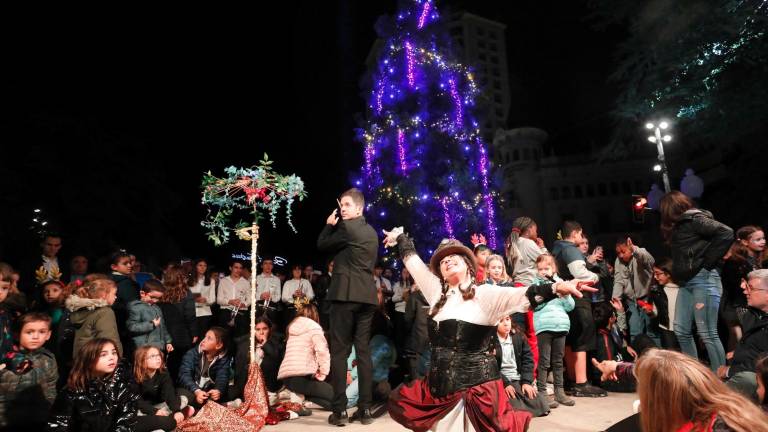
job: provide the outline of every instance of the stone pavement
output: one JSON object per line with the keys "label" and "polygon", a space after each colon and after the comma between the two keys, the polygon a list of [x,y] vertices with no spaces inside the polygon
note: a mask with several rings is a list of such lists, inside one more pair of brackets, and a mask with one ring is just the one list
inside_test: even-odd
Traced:
{"label": "stone pavement", "polygon": [[[632,414],[632,405],[637,396],[634,394],[610,393],[608,397],[602,398],[574,398],[577,404],[572,407],[559,407],[546,417],[534,418],[529,431],[534,432],[594,432],[601,431],[618,421]],[[315,409],[312,416],[286,421],[274,426],[265,426],[262,432],[299,432],[328,431],[351,432],[357,431],[374,432],[407,431],[386,415],[375,420],[373,424],[366,426],[356,423],[340,428],[330,426],[327,422],[328,412]]]}

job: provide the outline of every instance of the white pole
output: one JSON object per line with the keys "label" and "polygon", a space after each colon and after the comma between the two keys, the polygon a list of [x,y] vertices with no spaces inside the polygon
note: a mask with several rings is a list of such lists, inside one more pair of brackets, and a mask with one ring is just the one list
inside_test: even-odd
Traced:
{"label": "white pole", "polygon": [[256,310],[256,282],[257,260],[258,227],[259,226],[254,223],[252,227],[252,233],[251,238],[252,242],[251,257],[251,286],[250,309],[250,363],[255,363],[255,332]]}

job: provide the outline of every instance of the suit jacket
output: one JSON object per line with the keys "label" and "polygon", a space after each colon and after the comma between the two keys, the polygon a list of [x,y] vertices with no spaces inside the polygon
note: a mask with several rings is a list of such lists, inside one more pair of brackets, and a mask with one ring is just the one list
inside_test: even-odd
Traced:
{"label": "suit jacket", "polygon": [[376,305],[378,304],[376,288],[373,278],[373,270],[377,256],[378,248],[378,239],[375,231],[362,217],[346,220],[340,219],[336,225],[326,225],[320,234],[317,243],[318,249],[322,252],[333,254],[334,268],[326,300],[362,303]]}

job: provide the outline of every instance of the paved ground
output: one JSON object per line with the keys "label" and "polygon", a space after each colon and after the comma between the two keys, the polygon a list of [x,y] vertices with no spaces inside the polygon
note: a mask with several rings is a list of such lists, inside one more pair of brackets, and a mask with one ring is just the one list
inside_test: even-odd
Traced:
{"label": "paved ground", "polygon": [[[636,394],[611,393],[607,398],[576,398],[577,404],[572,407],[560,407],[556,409],[548,416],[533,419],[530,431],[535,432],[592,432],[601,431],[616,422],[632,414],[632,404],[636,398]],[[406,430],[387,416],[379,418],[371,425],[363,426],[358,423],[348,425],[342,429],[327,425],[328,412],[315,410],[312,416],[286,421],[274,426],[265,426],[263,432],[287,432],[338,431],[351,432],[356,431],[375,432],[402,431]]]}

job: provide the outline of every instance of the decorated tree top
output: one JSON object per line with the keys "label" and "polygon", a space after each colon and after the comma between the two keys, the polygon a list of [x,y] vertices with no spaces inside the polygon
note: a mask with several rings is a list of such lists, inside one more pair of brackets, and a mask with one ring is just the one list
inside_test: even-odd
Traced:
{"label": "decorated tree top", "polygon": [[468,241],[472,232],[485,233],[491,248],[497,247],[494,195],[491,182],[489,156],[474,114],[480,90],[470,69],[454,60],[449,50],[450,40],[442,24],[434,0],[401,0],[399,10],[388,27],[382,24],[378,30],[385,42],[376,68],[370,72],[370,85],[365,123],[359,131],[359,138],[364,145],[364,161],[360,175],[353,182],[364,190],[368,204],[367,217],[376,228],[385,228],[395,224],[405,224],[417,240],[417,245],[427,251],[444,237]]}
{"label": "decorated tree top", "polygon": [[616,152],[621,151],[626,142],[645,142],[644,135],[638,133],[638,126],[663,116],[675,122],[678,135],[686,131],[686,147],[699,150],[711,145],[737,143],[755,133],[763,130],[768,120],[768,79],[768,0],[728,0],[718,1],[700,0],[629,2],[619,2],[611,0],[595,0],[594,5],[596,22],[602,27],[620,25],[628,29],[627,38],[619,46],[613,79],[619,86],[620,92],[614,113],[619,121],[615,133]]}
{"label": "decorated tree top", "polygon": [[[285,207],[289,226],[295,231],[291,218],[291,207],[296,198],[300,201],[306,197],[303,181],[295,175],[286,176],[275,173],[272,168],[272,162],[265,153],[263,159],[256,166],[249,168],[239,168],[232,166],[226,168],[224,177],[214,176],[210,171],[204,174],[201,186],[202,192],[202,203],[208,210],[206,217],[200,224],[207,229],[208,238],[218,246],[227,242],[232,231],[238,232],[242,228],[257,225],[260,219],[260,211],[267,212],[274,227],[280,207]],[[238,209],[251,216],[252,220],[248,221],[241,220],[232,227],[231,220]]]}

